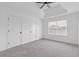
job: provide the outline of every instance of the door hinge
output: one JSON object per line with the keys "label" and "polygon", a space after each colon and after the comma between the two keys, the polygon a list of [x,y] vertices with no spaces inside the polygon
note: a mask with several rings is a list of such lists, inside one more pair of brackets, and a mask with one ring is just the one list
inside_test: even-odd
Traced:
{"label": "door hinge", "polygon": [[7,31],[10,32],[10,30]]}
{"label": "door hinge", "polygon": [[9,16],[8,19],[9,20],[10,20]]}
{"label": "door hinge", "polygon": [[7,43],[10,44],[10,42]]}

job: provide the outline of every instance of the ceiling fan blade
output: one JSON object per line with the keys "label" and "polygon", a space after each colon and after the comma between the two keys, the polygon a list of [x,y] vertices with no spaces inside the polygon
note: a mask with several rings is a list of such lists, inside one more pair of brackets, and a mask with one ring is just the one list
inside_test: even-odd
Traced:
{"label": "ceiling fan blade", "polygon": [[41,9],[45,6],[45,2],[40,8]]}
{"label": "ceiling fan blade", "polygon": [[44,4],[44,2],[43,2],[37,2],[35,3]]}
{"label": "ceiling fan blade", "polygon": [[56,2],[37,2],[35,3],[44,4],[39,8],[42,9],[46,4],[48,8],[51,8],[49,4],[54,3]]}

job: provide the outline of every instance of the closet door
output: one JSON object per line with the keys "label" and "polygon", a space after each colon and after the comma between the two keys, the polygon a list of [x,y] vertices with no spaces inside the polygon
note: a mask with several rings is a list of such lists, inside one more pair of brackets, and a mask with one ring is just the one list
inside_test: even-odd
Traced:
{"label": "closet door", "polygon": [[34,23],[33,19],[34,21],[33,17],[28,16],[28,17],[23,18],[22,29],[22,33],[23,31],[22,36],[23,36],[22,39],[22,44],[24,44],[32,41],[35,40],[35,27]]}
{"label": "closet door", "polygon": [[10,48],[21,44],[21,33],[22,35],[21,28],[21,20],[18,16],[12,15],[11,14],[8,18],[8,48]]}
{"label": "closet door", "polygon": [[42,37],[41,33],[42,35],[42,29],[41,31],[42,27],[41,22],[40,20],[36,20],[35,23],[35,36],[36,40],[40,39]]}

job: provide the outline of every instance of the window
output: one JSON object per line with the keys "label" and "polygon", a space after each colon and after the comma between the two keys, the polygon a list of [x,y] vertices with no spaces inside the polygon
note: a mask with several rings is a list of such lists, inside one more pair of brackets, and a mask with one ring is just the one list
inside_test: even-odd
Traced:
{"label": "window", "polygon": [[48,34],[58,35],[62,35],[67,36],[67,20],[59,20],[61,21],[56,21],[48,22]]}

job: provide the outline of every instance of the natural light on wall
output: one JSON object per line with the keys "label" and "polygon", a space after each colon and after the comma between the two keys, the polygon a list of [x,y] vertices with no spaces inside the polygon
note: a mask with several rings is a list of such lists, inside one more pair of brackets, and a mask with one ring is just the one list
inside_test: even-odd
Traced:
{"label": "natural light on wall", "polygon": [[48,34],[56,35],[60,35],[67,36],[67,20],[59,20],[61,21],[56,21],[48,22]]}

